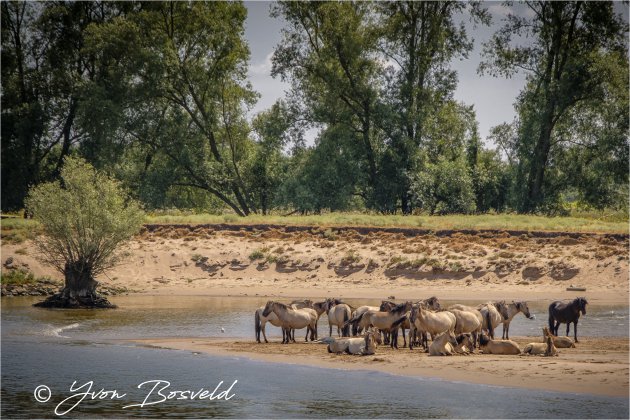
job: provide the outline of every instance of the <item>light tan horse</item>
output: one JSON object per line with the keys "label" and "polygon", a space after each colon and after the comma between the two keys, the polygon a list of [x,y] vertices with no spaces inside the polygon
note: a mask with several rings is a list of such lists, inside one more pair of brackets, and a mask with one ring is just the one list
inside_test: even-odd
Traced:
{"label": "light tan horse", "polygon": [[479,305],[478,309],[482,315],[483,321],[482,329],[488,331],[490,338],[494,339],[494,329],[509,317],[507,306],[504,301],[496,301]]}
{"label": "light tan horse", "polygon": [[344,338],[335,338],[328,346],[328,353],[338,353],[345,352],[349,354],[368,355],[374,355],[378,344],[380,344],[380,335],[378,332],[370,330],[362,337]]}
{"label": "light tan horse", "polygon": [[351,319],[349,322],[352,327],[352,336],[356,336],[362,332],[362,329],[358,327],[358,323],[357,322],[360,316],[366,312],[370,310],[376,312],[380,310],[378,306],[363,305],[357,308],[352,314]]}
{"label": "light tan horse", "polygon": [[429,356],[449,356],[453,354],[455,348],[458,344],[455,336],[452,331],[446,331],[436,336],[429,347]]}
{"label": "light tan horse", "polygon": [[283,344],[288,344],[291,339],[291,329],[298,329],[307,328],[305,341],[308,341],[308,334],[311,333],[311,341],[316,340],[317,330],[317,314],[315,310],[309,308],[295,309],[279,302],[268,301],[261,315],[267,318],[272,311],[278,318],[282,327],[287,336],[283,340]]}
{"label": "light tan horse", "polygon": [[509,339],[509,329],[510,323],[515,316],[519,313],[523,313],[526,318],[531,319],[535,319],[535,317],[531,315],[526,301],[513,301],[507,305],[507,310],[508,318],[502,321],[503,326],[502,337],[504,339]]}
{"label": "light tan horse", "polygon": [[372,326],[378,329],[382,332],[387,332],[391,334],[390,345],[393,348],[398,348],[397,341],[398,331],[407,318],[406,313],[412,308],[412,301],[408,301],[400,304],[388,311],[367,311],[359,318],[358,323],[359,326],[365,328]]}
{"label": "light tan horse", "polygon": [[[425,334],[423,336],[422,345],[426,350],[428,347],[428,340],[426,334],[431,334],[432,340],[438,335],[448,331],[454,333],[457,321],[455,315],[448,311],[433,312],[422,308],[422,305],[413,305],[409,318],[412,331],[417,330]],[[413,350],[413,340],[409,340],[409,348]]]}
{"label": "light tan horse", "polygon": [[510,355],[517,355],[521,353],[521,351],[517,343],[511,340],[497,340],[489,339],[483,332],[480,336],[479,343],[480,350],[485,354]]}
{"label": "light tan horse", "polygon": [[[266,323],[268,322],[277,327],[282,327],[281,323],[277,316],[272,311],[267,317],[261,316],[266,306],[263,306],[255,311],[255,329],[256,341],[260,344],[260,335],[262,331],[265,343],[269,343],[266,336]],[[283,343],[285,339],[285,331],[286,330],[282,329],[283,335]]]}
{"label": "light tan horse", "polygon": [[346,337],[350,336],[349,332],[350,326],[345,324],[350,320],[352,311],[349,305],[344,303],[336,304],[333,299],[327,299],[324,308],[328,316],[329,328],[329,336],[332,336],[332,329],[333,325],[337,326],[337,330],[338,336]]}
{"label": "light tan horse", "polygon": [[480,319],[481,312],[476,311],[474,312],[455,309],[448,310],[456,316],[456,325],[455,334],[461,334],[472,333],[472,348],[476,346],[479,334],[482,332],[482,323]]}
{"label": "light tan horse", "polygon": [[558,356],[558,351],[554,344],[553,336],[551,334],[548,327],[543,327],[543,338],[544,342],[540,343],[536,342],[527,344],[523,350],[523,354],[537,355],[552,356]]}

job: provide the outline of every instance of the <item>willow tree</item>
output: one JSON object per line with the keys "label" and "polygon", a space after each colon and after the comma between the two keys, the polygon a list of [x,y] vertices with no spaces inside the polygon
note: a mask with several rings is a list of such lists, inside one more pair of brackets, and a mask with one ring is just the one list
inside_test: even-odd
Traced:
{"label": "willow tree", "polygon": [[30,190],[26,203],[28,210],[43,227],[43,234],[36,239],[36,244],[41,254],[42,260],[57,269],[65,277],[65,285],[63,291],[36,305],[47,307],[113,307],[106,299],[98,295],[96,289],[98,285],[95,277],[116,265],[121,259],[120,246],[140,229],[143,218],[143,213],[136,202],[127,199],[118,182],[99,172],[82,159],[67,157],[61,170],[61,180],[38,185]]}

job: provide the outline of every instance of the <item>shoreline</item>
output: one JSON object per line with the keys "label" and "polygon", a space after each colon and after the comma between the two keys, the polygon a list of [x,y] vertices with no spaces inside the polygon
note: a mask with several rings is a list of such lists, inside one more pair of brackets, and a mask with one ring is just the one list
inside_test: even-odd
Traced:
{"label": "shoreline", "polygon": [[[179,338],[157,338],[124,340],[144,347],[187,351],[218,356],[236,356],[264,362],[290,364],[323,368],[376,371],[401,376],[418,377],[466,383],[616,397],[628,397],[628,338],[602,338],[584,337],[575,349],[559,349],[561,356],[550,358],[535,356],[504,356],[475,354],[467,356],[431,357],[417,349],[411,351],[405,348],[393,350],[386,346],[379,346],[375,355],[359,356],[328,354],[324,344],[299,342],[285,346],[273,341],[267,344],[257,344],[253,340],[193,337]],[[528,342],[538,341],[541,337],[514,337],[521,347]]]}

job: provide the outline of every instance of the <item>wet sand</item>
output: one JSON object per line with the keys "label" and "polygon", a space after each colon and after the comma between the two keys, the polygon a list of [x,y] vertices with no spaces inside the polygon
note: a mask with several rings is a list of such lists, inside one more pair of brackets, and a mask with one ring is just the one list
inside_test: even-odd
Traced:
{"label": "wet sand", "polygon": [[[351,370],[371,370],[398,375],[437,378],[452,381],[459,381],[480,384],[613,396],[628,396],[629,388],[628,338],[581,338],[576,348],[559,349],[560,356],[554,357],[507,355],[503,356],[478,354],[443,357],[432,357],[418,348],[411,351],[407,348],[391,349],[387,346],[379,346],[375,355],[360,356],[329,354],[325,345],[318,343],[305,343],[301,341],[287,345],[281,345],[275,337],[269,344],[258,344],[250,340],[197,338],[158,338],[131,340],[141,345],[225,356],[239,356],[262,361]],[[522,349],[527,343],[539,341],[541,337],[512,337]]]}

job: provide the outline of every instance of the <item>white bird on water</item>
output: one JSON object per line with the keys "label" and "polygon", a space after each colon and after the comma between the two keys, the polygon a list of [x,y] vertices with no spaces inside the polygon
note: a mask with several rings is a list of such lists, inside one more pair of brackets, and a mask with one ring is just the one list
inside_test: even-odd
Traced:
{"label": "white bird on water", "polygon": [[221,328],[221,332],[224,333],[225,331],[225,330],[222,326]]}

